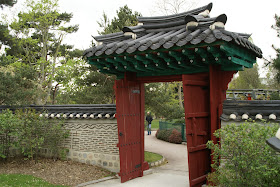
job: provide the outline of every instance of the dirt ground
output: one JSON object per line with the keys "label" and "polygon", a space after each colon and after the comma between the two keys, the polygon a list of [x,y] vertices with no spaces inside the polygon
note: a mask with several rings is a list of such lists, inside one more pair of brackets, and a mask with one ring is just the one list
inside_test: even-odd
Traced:
{"label": "dirt ground", "polygon": [[40,159],[36,165],[34,161],[15,160],[5,163],[0,163],[0,174],[27,174],[35,176],[45,180],[52,184],[56,184],[63,185],[73,186],[90,181],[99,179],[105,177],[114,175],[115,174],[99,167],[70,161],[63,161],[59,160],[55,161],[51,159]]}

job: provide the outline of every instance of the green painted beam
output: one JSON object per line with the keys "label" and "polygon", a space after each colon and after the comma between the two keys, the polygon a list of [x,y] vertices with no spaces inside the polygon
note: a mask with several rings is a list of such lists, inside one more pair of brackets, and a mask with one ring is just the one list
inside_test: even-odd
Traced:
{"label": "green painted beam", "polygon": [[208,46],[207,49],[208,52],[212,55],[215,62],[219,64],[222,64],[226,62],[222,59],[226,59],[227,58],[224,52],[219,49],[218,47],[212,46]]}
{"label": "green painted beam", "polygon": [[168,54],[168,53],[163,52],[159,52],[158,51],[157,56],[163,59],[166,63],[170,63],[172,60]]}
{"label": "green painted beam", "polygon": [[181,52],[175,51],[169,51],[169,55],[176,59],[176,61],[179,61],[177,62],[181,61],[180,62],[183,61],[185,58],[184,54],[183,56]]}
{"label": "green painted beam", "polygon": [[190,64],[190,65],[195,66],[197,68],[201,68],[205,67],[205,64],[203,64],[200,58],[194,51],[195,50],[187,49],[183,49],[182,52],[182,54],[186,56],[187,59],[188,57]]}
{"label": "green painted beam", "polygon": [[234,65],[228,66],[221,66],[221,70],[226,71],[243,71],[244,70],[244,66],[240,65],[232,64]]}
{"label": "green painted beam", "polygon": [[123,65],[124,69],[125,69],[132,72],[137,72],[137,69],[135,69],[134,65],[128,61],[127,61],[122,57],[114,57],[114,60],[121,63]]}
{"label": "green painted beam", "polygon": [[149,72],[137,73],[138,78],[139,77],[152,76],[163,76],[174,75],[191,74],[195,73],[208,72],[209,70],[209,68],[207,67],[203,68],[191,70],[187,69],[181,69],[181,71],[175,70],[171,70],[159,72]]}
{"label": "green painted beam", "polygon": [[182,67],[178,66],[178,63],[176,59],[169,55],[169,53],[159,52],[158,51],[157,56],[158,56],[163,59],[166,63],[168,67],[176,70],[181,70],[181,68]]}
{"label": "green painted beam", "polygon": [[237,56],[242,59],[245,59],[243,60],[253,64],[256,63],[256,56],[254,56],[245,50],[246,49],[235,47],[234,45],[224,44],[225,45],[221,45],[220,48],[223,51],[227,54],[231,54],[231,56]]}
{"label": "green painted beam", "polygon": [[144,64],[144,66],[147,70],[156,71],[161,71],[161,70],[158,65],[157,67],[154,62],[146,58],[146,54],[145,56],[139,55],[134,55],[134,58],[140,61]]}
{"label": "green painted beam", "polygon": [[229,60],[236,64],[238,64],[242,66],[245,66],[247,68],[252,68],[253,66],[253,64],[245,61],[242,59],[237,58],[232,56],[233,57],[229,57]]}
{"label": "green painted beam", "polygon": [[155,66],[162,70],[168,69],[168,68],[165,61],[164,61],[157,56],[158,55],[152,54],[147,54],[145,55],[147,59],[152,60],[150,61],[154,62]]}
{"label": "green painted beam", "polygon": [[169,62],[165,62],[167,61],[163,58],[160,57],[162,56],[151,54],[146,54],[146,57],[150,59],[156,63],[156,67],[157,66],[163,70],[167,70],[171,68],[172,69],[177,69],[179,68],[171,64],[172,60],[171,62],[172,59],[166,60]]}
{"label": "green painted beam", "polygon": [[115,66],[115,69],[122,72],[126,72],[127,71],[123,66],[122,64],[116,61],[112,58],[105,58],[105,60]]}
{"label": "green painted beam", "polygon": [[134,57],[128,56],[124,56],[124,59],[132,63],[135,68],[136,69],[140,71],[147,71],[147,70],[142,63],[143,62],[137,61]]}
{"label": "green painted beam", "polygon": [[206,49],[202,48],[195,48],[195,53],[199,55],[200,56],[203,63],[209,64],[209,63],[214,61],[214,57],[213,59],[212,56],[208,53]]}

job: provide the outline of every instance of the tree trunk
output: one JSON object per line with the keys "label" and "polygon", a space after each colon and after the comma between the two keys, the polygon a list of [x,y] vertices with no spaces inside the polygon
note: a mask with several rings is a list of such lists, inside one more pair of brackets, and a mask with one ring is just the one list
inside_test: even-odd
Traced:
{"label": "tree trunk", "polygon": [[179,104],[180,108],[185,108],[183,106],[182,93],[182,82],[179,82],[178,85],[178,92]]}

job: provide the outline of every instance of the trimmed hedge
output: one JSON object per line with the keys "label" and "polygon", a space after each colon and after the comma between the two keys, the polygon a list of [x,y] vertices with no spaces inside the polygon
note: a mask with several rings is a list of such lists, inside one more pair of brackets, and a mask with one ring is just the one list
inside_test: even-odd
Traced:
{"label": "trimmed hedge", "polygon": [[158,129],[156,133],[156,138],[167,142],[179,144],[182,143],[182,139],[181,134],[178,130],[174,129],[162,130]]}
{"label": "trimmed hedge", "polygon": [[169,142],[172,143],[181,144],[182,143],[182,139],[181,134],[178,130],[174,129],[173,128],[171,135],[169,137]]}

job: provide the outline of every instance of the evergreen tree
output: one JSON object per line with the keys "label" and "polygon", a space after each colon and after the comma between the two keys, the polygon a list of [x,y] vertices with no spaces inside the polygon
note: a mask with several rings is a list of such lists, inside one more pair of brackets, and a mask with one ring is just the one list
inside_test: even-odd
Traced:
{"label": "evergreen tree", "polygon": [[[278,83],[280,83],[280,49],[275,47],[274,44],[272,47],[275,49],[276,53],[276,59],[275,57],[272,61],[272,67],[276,69],[277,73],[276,71],[276,77],[275,77]],[[274,25],[271,27],[277,31],[277,37],[279,37],[280,39],[280,17],[277,15],[275,15],[275,23],[276,21],[275,25]]]}
{"label": "evergreen tree", "polygon": [[115,17],[110,21],[107,15],[103,12],[102,18],[100,22],[97,22],[98,24],[102,29],[103,30],[97,32],[101,35],[113,33],[121,31],[124,26],[133,26],[137,25],[138,22],[137,17],[142,15],[140,13],[136,11],[134,13],[131,9],[130,10],[126,4],[124,7],[120,7],[119,10],[116,11],[117,15],[116,17]]}
{"label": "evergreen tree", "polygon": [[[76,32],[78,29],[78,25],[70,26],[65,26],[70,21],[73,16],[71,13],[60,13],[58,10],[58,0],[41,0],[37,1],[31,0],[27,0],[26,3],[27,9],[18,14],[18,19],[13,22],[10,26],[17,37],[14,41],[11,50],[7,50],[7,54],[13,55],[21,59],[25,64],[33,65],[36,72],[36,89],[37,91],[35,103],[41,105],[46,104],[50,97],[51,91],[53,88],[55,73],[57,70],[58,58],[61,54],[60,51],[63,47],[62,42],[65,35]],[[68,47],[64,46],[64,50]]]}

